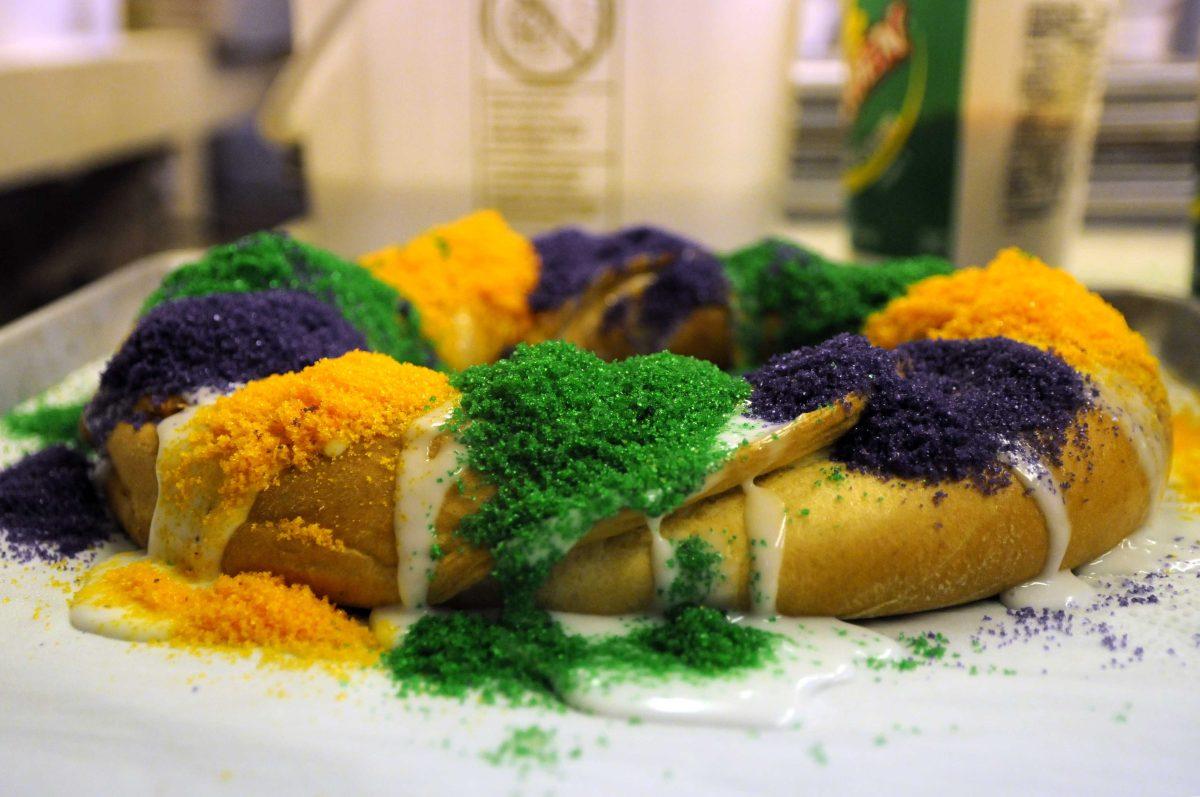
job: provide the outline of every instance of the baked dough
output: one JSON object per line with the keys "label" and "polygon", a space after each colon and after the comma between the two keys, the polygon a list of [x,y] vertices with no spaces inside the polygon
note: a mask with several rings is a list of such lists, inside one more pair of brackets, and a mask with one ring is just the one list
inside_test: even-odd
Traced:
{"label": "baked dough", "polygon": [[[537,597],[547,609],[606,614],[642,611],[655,607],[660,591],[662,539],[702,538],[721,554],[720,574],[707,599],[726,608],[760,608],[762,566],[751,552],[755,496],[770,495],[782,512],[782,545],[769,557],[780,569],[769,607],[785,614],[869,617],[939,608],[992,595],[1028,581],[1056,565],[1073,568],[1105,552],[1141,525],[1164,486],[1170,448],[1168,410],[1156,363],[1117,313],[1062,273],[1010,250],[989,267],[923,281],[868,324],[868,332],[888,346],[923,337],[1010,337],[1056,353],[1086,376],[1094,400],[1075,415],[1057,465],[1049,468],[1056,490],[1035,490],[1024,473],[990,492],[964,482],[921,483],[846,469],[832,460],[828,448],[854,425],[868,399],[855,395],[808,413],[736,453],[685,505],[656,522],[627,510],[594,525],[554,568]],[[447,433],[414,435],[398,432],[373,435],[315,459],[302,470],[285,470],[256,494],[222,550],[211,551],[209,566],[228,573],[270,570],[349,606],[375,607],[399,601],[402,564],[413,573],[416,557],[401,563],[396,528],[396,494],[429,496],[439,555],[425,596],[430,604],[488,599],[492,558],[455,534],[461,522],[492,495],[492,486],[469,470],[456,479],[407,483],[403,463],[430,461],[455,440]],[[138,428],[120,423],[105,444],[111,464],[104,485],[117,516],[135,540],[147,545],[157,500],[158,427],[151,421]],[[603,278],[555,323],[540,330],[620,357],[625,351],[596,337],[613,296],[636,299],[654,265],[646,263]],[[693,335],[697,350],[727,346],[712,329],[728,326],[727,319],[712,319]],[[420,410],[444,418],[449,404]],[[1066,544],[1060,562],[1053,543]]]}
{"label": "baked dough", "polygon": [[[865,618],[929,610],[988,597],[1035,577],[1045,563],[1049,534],[1040,508],[1017,481],[989,496],[961,483],[927,485],[843,470],[833,485],[826,476],[834,465],[827,456],[815,455],[756,480],[779,497],[790,511],[776,608],[784,615]],[[1057,481],[1077,480],[1065,494],[1072,533],[1063,568],[1074,568],[1106,552],[1145,521],[1156,486],[1150,484],[1127,437],[1111,433],[1112,417],[1093,410],[1085,419],[1099,439],[1085,448],[1074,438],[1065,451],[1067,467],[1054,469]],[[649,532],[643,529],[616,538],[577,547],[558,565],[539,595],[544,606],[563,611],[610,614],[644,611],[653,606],[654,589]],[[748,609],[750,569],[744,493],[739,488],[668,515],[660,531],[670,540],[699,534],[723,554],[723,573],[735,596],[734,607]]]}
{"label": "baked dough", "polygon": [[[1047,524],[1035,500],[1017,481],[989,495],[960,483],[928,485],[839,469],[823,449],[854,422],[855,411],[836,405],[793,422],[808,429],[800,441],[766,446],[775,452],[740,470],[735,459],[718,492],[687,505],[664,518],[660,531],[668,540],[700,535],[723,555],[721,585],[731,609],[750,607],[750,566],[744,488],[736,485],[750,474],[784,502],[788,519],[776,608],[783,614],[871,617],[933,609],[989,596],[1034,577],[1042,567],[1049,547]],[[398,601],[393,513],[394,476],[379,465],[404,444],[397,438],[382,438],[320,461],[305,470],[285,472],[277,484],[258,494],[246,522],[231,537],[220,564],[225,573],[266,570],[308,585],[339,603],[370,608]],[[1072,532],[1063,567],[1076,567],[1109,549],[1142,524],[1161,485],[1152,482],[1126,432],[1114,429],[1114,415],[1091,408],[1083,419],[1089,439],[1070,438],[1054,480],[1073,484],[1064,494]],[[557,565],[538,597],[547,609],[603,614],[645,611],[655,604],[650,532],[643,518],[628,513],[600,524]],[[147,543],[157,492],[153,469],[158,440],[153,423],[136,430],[122,423],[108,441],[112,467],[105,487],[121,522],[140,545]],[[445,552],[430,586],[430,602],[443,603],[486,581],[492,560],[453,535],[459,521],[490,495],[486,483],[466,475],[467,490],[449,487],[435,525]],[[297,517],[330,530],[339,545],[332,547],[281,533],[279,522]],[[444,445],[448,438],[440,436],[431,445]]]}
{"label": "baked dough", "polygon": [[679,323],[664,342],[636,324],[608,324],[605,319],[618,305],[625,304],[625,314],[636,317],[644,294],[670,260],[642,257],[629,262],[623,269],[606,272],[594,281],[583,293],[556,309],[535,314],[530,340],[537,341],[553,339],[564,340],[596,354],[606,360],[615,360],[662,349],[712,362],[722,368],[731,367],[734,357],[734,348],[731,311],[727,305],[712,305],[696,308]]}

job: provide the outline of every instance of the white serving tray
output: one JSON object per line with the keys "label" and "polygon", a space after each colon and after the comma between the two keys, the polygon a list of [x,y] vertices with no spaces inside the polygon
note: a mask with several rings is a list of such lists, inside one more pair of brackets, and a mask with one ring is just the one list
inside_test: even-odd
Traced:
{"label": "white serving tray", "polygon": [[[818,694],[796,728],[775,731],[641,724],[577,714],[441,701],[396,699],[382,674],[365,672],[345,681],[320,672],[259,670],[247,661],[193,655],[79,634],[67,623],[65,581],[77,574],[0,560],[0,794],[330,794],[681,794],[972,794],[1200,794],[1200,635],[1194,638],[1184,667],[1158,654],[1134,665],[1110,666],[1096,636],[1081,632],[1000,647],[984,634],[985,651],[974,651],[971,639],[1004,609],[992,601],[873,624],[883,634],[942,631],[964,667],[936,666],[909,672],[858,672],[853,683]],[[144,297],[184,254],[172,253],[141,261],[0,331],[0,408],[9,406],[116,348]],[[1200,631],[1200,581],[1194,572],[1171,585],[1183,593],[1170,612],[1120,616],[1136,644],[1149,646]],[[488,758],[514,729],[533,725],[550,731],[553,763],[524,763]]]}

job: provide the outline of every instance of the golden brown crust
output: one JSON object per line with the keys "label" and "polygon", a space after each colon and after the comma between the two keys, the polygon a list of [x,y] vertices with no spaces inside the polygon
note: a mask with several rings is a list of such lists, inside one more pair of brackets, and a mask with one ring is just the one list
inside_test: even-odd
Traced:
{"label": "golden brown crust", "polygon": [[[726,491],[748,478],[769,472],[829,445],[853,426],[864,408],[864,400],[856,397],[804,415],[780,429],[768,439],[740,448],[732,454],[722,469],[712,475],[687,502],[694,503]],[[491,555],[466,543],[455,534],[459,520],[491,496],[492,488],[477,475],[466,472],[459,488],[448,491],[441,515],[436,525],[439,544],[445,552],[430,587],[430,598],[435,604],[447,600],[485,577],[492,569]],[[624,510],[595,524],[579,544],[597,542],[645,527],[645,516],[631,510]]]}
{"label": "golden brown crust", "polygon": [[657,338],[657,333],[628,324],[605,324],[606,316],[618,303],[628,303],[627,313],[639,312],[641,295],[655,281],[658,271],[671,262],[669,258],[640,257],[623,268],[602,274],[580,297],[568,300],[562,307],[535,315],[534,332],[527,339],[533,342],[554,338],[571,342],[606,360],[615,360],[662,349],[710,361],[722,368],[731,367],[733,360],[732,318],[728,307],[714,305],[697,308],[674,330],[666,341]]}
{"label": "golden brown crust", "polygon": [[136,429],[128,423],[120,423],[114,428],[106,444],[110,465],[104,481],[104,489],[114,513],[119,521],[135,542],[144,547],[148,541],[152,516],[157,500],[157,481],[155,468],[158,445],[157,426],[149,422]]}
{"label": "golden brown crust", "polygon": [[[292,581],[309,584],[314,590],[340,603],[361,607],[396,602],[396,553],[393,528],[395,469],[401,443],[391,438],[381,438],[363,445],[353,446],[336,458],[323,458],[305,470],[284,472],[278,483],[259,493],[244,525],[235,532],[224,552],[221,570],[227,573],[270,570]],[[299,518],[328,530],[339,548],[335,549],[306,540],[282,538],[278,522]]]}
{"label": "golden brown crust", "polygon": [[[341,603],[360,606],[381,605],[398,601],[393,510],[401,440],[383,437],[371,443],[352,446],[336,458],[320,460],[303,471],[290,471],[256,497],[245,524],[232,535],[222,558],[222,571],[229,573],[267,569],[311,586]],[[761,442],[740,448],[721,471],[714,475],[692,500],[724,491],[751,475],[766,472],[829,444],[853,425],[862,409],[863,400],[855,398],[809,414],[779,430],[768,443]],[[430,587],[430,602],[441,604],[488,577],[493,564],[490,554],[465,542],[455,534],[461,520],[492,495],[492,487],[469,470],[447,488],[435,524],[443,554]],[[154,464],[157,448],[156,426],[146,423],[136,432],[127,424],[120,424],[109,440],[109,454],[113,465],[106,486],[122,523],[138,543],[146,546],[157,493]],[[337,552],[295,539],[280,539],[278,523],[298,518],[322,528],[344,549]],[[645,525],[641,515],[627,510],[597,524],[586,539],[599,541]],[[450,438],[444,434],[433,439],[428,455],[432,457]]]}
{"label": "golden brown crust", "polygon": [[[778,595],[778,611],[788,615],[823,615],[856,618],[924,611],[990,596],[1036,576],[1044,564],[1048,541],[1043,515],[1034,500],[1017,482],[989,496],[961,483],[928,486],[839,469],[822,454],[756,480],[783,500],[788,512],[788,529]],[[1113,435],[1111,418],[1094,410],[1086,416],[1090,442],[1070,441],[1063,467],[1055,469],[1056,481],[1072,483],[1065,493],[1073,533],[1063,566],[1076,567],[1108,550],[1143,523],[1150,506],[1151,487],[1132,446],[1124,434]],[[643,529],[597,546],[578,547],[556,568],[540,596],[550,608],[587,613],[630,612],[648,609],[653,589],[648,531]],[[665,538],[676,539],[698,534],[724,546],[723,574],[739,608],[749,606],[749,571],[742,491],[737,488],[668,516],[661,529]]]}
{"label": "golden brown crust", "polygon": [[[1017,482],[989,496],[961,483],[929,486],[846,471],[818,451],[785,468],[773,462],[757,483],[778,495],[788,509],[788,529],[778,599],[778,610],[789,615],[877,616],[925,610],[986,597],[1031,578],[1042,568],[1048,535],[1040,508]],[[382,440],[284,477],[257,498],[247,522],[233,536],[222,560],[223,571],[271,570],[349,605],[372,606],[396,602],[396,557],[392,515],[398,440]],[[1073,532],[1064,565],[1074,568],[1109,549],[1143,522],[1154,491],[1126,434],[1114,434],[1112,418],[1092,410],[1083,419],[1090,437],[1070,440],[1055,480],[1071,483],[1065,494]],[[607,614],[645,610],[651,606],[654,589],[648,529],[637,515],[625,513],[600,525],[557,566],[538,598],[549,609]],[[732,605],[748,607],[750,568],[742,489],[730,485],[745,475],[735,468],[714,494],[666,517],[661,531],[669,540],[700,534],[724,555],[720,589]],[[155,497],[153,425],[146,424],[138,433],[119,426],[108,444],[113,464],[108,490],[119,519],[144,544]],[[490,556],[458,540],[453,529],[489,495],[489,487],[468,474],[466,488],[450,487],[436,523],[447,554],[440,562],[430,590],[430,602],[439,603],[483,585],[491,567]],[[329,530],[343,551],[281,535],[277,522],[298,517]],[[810,438],[823,447],[849,426],[831,423],[827,436]]]}
{"label": "golden brown crust", "polygon": [[[222,558],[223,573],[270,570],[296,582],[309,584],[319,593],[349,605],[370,606],[398,601],[396,582],[396,554],[393,529],[394,465],[400,442],[385,438],[363,446],[353,447],[334,459],[323,459],[304,471],[284,473],[277,484],[258,494],[246,522],[232,535]],[[112,465],[104,486],[119,521],[135,541],[146,546],[158,491],[154,467],[157,447],[156,425],[147,423],[136,430],[124,422],[115,428],[106,445]],[[300,539],[286,539],[276,523],[298,518],[325,528],[342,547],[337,551]]]}

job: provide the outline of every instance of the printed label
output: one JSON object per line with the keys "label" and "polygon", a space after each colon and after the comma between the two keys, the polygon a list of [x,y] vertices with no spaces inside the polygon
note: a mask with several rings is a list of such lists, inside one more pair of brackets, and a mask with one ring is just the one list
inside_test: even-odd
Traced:
{"label": "printed label", "polygon": [[960,153],[953,219],[952,258],[958,265],[979,265],[988,262],[1000,248],[1015,246],[1059,265],[1083,214],[1092,146],[1101,108],[1103,52],[1111,4],[1106,0],[1008,0],[1003,3],[977,2],[972,5],[959,132]]}
{"label": "printed label", "polygon": [[955,182],[959,108],[969,2],[951,0],[847,0],[841,42],[850,71],[842,106],[848,127],[848,164],[842,180],[849,197],[849,215],[853,244],[860,251],[899,256],[927,252],[945,255],[949,252],[953,186]]}
{"label": "printed label", "polygon": [[1019,105],[1012,145],[1009,153],[1004,211],[1009,225],[1044,219],[1057,210],[1065,195],[1064,186],[1072,176],[1069,171],[1073,163],[1070,153],[1085,106],[1090,99],[1097,60],[1105,31],[1105,9],[1044,1],[1030,6],[1026,21],[1019,87]]}
{"label": "printed label", "polygon": [[543,228],[571,221],[601,227],[614,225],[619,208],[620,118],[622,87],[618,0],[480,0],[480,33],[475,43],[474,94],[476,205],[498,209],[513,223],[525,229]]}

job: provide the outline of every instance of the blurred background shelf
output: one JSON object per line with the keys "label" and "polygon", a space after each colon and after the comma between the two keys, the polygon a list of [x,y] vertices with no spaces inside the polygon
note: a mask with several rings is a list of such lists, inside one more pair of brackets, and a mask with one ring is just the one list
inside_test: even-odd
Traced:
{"label": "blurred background shelf", "polygon": [[88,37],[65,37],[36,47],[25,43],[0,43],[0,107],[15,109],[0,126],[0,186],[51,178],[161,147],[183,149],[202,145],[205,137],[220,126],[251,111],[258,103],[274,71],[257,64],[224,70],[211,61],[208,39],[196,31],[132,31],[101,42]]}
{"label": "blurred background shelf", "polygon": [[[1197,101],[1197,68],[1194,60],[1147,63],[1111,63],[1108,69],[1108,87],[1093,159],[1087,210],[1088,221],[1134,221],[1184,223],[1195,188],[1194,164],[1200,120]],[[800,60],[793,67],[792,78],[796,91],[796,135],[791,157],[791,178],[786,199],[788,215],[794,218],[840,216],[843,207],[840,183],[842,126],[838,111],[845,68],[840,59]]]}
{"label": "blurred background shelf", "polygon": [[38,3],[0,2],[0,107],[7,109],[0,131],[0,234],[6,242],[0,296],[0,321],[14,318],[145,254],[240,234],[250,227],[273,225],[304,210],[297,187],[303,183],[289,156],[262,143],[250,121],[290,45],[287,1],[273,0],[160,3],[141,0],[42,0]]}
{"label": "blurred background shelf", "polygon": [[[160,250],[226,241],[252,230],[291,223],[301,230],[320,231],[330,247],[340,240],[378,247],[392,236],[384,227],[368,228],[367,219],[386,217],[386,208],[364,210],[365,194],[351,186],[334,208],[310,208],[302,147],[279,147],[266,142],[252,123],[267,87],[291,51],[294,19],[286,0],[0,0],[0,138],[0,231],[6,250],[0,273],[0,324],[139,257]],[[1115,25],[1104,109],[1091,172],[1085,240],[1070,259],[1097,258],[1097,285],[1135,281],[1185,293],[1191,260],[1190,204],[1195,193],[1198,114],[1196,37],[1200,19],[1200,0],[1126,0]],[[791,78],[794,96],[789,180],[780,228],[836,255],[847,254],[842,219],[840,91],[846,71],[837,56],[841,8],[839,0],[798,0],[802,14]]]}

